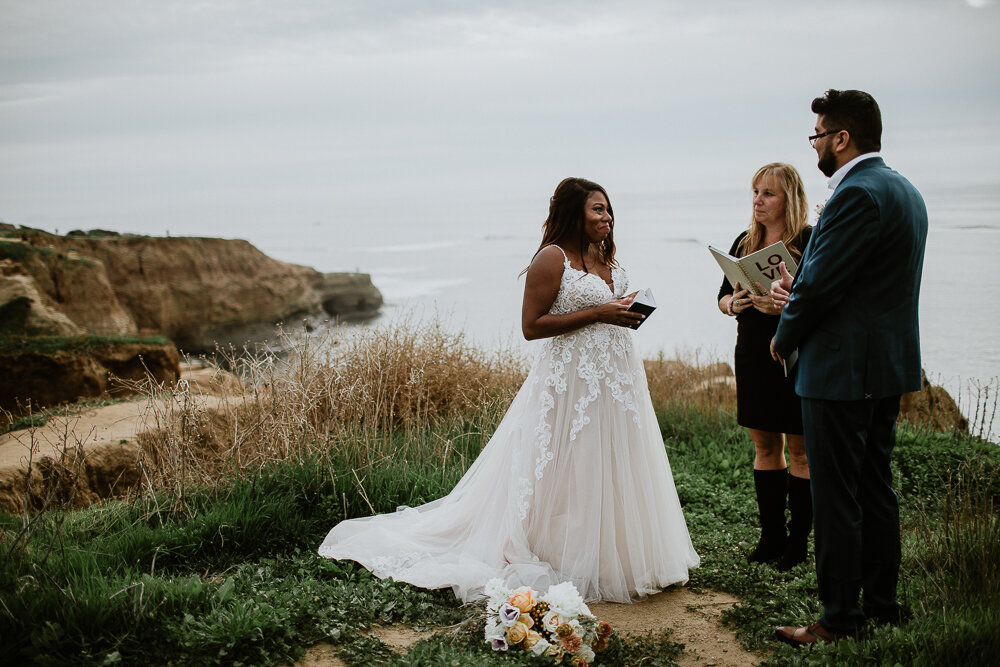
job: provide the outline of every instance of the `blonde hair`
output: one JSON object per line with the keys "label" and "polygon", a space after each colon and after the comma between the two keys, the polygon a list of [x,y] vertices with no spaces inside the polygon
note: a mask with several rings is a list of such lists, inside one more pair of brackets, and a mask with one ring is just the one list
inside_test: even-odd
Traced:
{"label": "blonde hair", "polygon": [[[770,176],[776,179],[786,197],[785,212],[785,229],[781,239],[790,252],[797,256],[801,256],[804,244],[800,243],[802,232],[808,225],[808,204],[802,179],[794,167],[784,163],[771,163],[758,168],[751,181],[751,185],[754,189],[764,177]],[[763,247],[766,231],[763,225],[757,221],[751,212],[750,224],[746,235],[737,247],[737,256],[743,256]]]}

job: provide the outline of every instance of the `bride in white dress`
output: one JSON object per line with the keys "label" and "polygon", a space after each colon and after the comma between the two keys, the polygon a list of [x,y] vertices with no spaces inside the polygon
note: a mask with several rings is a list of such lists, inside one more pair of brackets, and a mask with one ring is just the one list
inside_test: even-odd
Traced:
{"label": "bride in white dress", "polygon": [[451,587],[463,602],[480,597],[487,580],[501,577],[508,587],[529,586],[542,593],[555,582],[572,581],[585,600],[628,602],[688,580],[688,570],[699,565],[684,519],[649,393],[643,365],[633,346],[631,325],[643,317],[627,310],[627,274],[614,260],[613,213],[605,189],[589,181],[570,177],[560,183],[551,199],[541,246],[527,270],[521,325],[526,339],[546,339],[524,383],[490,441],[450,494],[423,506],[341,522],[332,529],[318,550],[328,558],[356,560],[377,575],[427,588]]}

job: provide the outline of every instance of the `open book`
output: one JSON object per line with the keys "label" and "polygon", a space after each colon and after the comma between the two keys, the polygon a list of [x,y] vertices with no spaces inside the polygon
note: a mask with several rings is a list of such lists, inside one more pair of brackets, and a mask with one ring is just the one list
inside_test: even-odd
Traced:
{"label": "open book", "polygon": [[[741,289],[748,289],[754,294],[760,296],[768,291],[772,282],[781,278],[779,267],[780,262],[784,261],[788,272],[794,276],[798,266],[781,240],[766,247],[740,258],[734,257],[711,246],[708,247],[733,287],[738,283]],[[764,292],[757,287],[757,281],[763,286]]]}
{"label": "open book", "polygon": [[[634,312],[638,312],[644,315],[648,318],[651,313],[656,309],[656,303],[651,290],[648,288],[636,292],[630,305],[628,310]],[[629,326],[637,330],[645,320],[646,319]]]}

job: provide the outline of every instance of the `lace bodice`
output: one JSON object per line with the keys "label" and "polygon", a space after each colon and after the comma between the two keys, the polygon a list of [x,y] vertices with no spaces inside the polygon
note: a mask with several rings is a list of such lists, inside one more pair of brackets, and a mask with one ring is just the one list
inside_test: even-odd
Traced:
{"label": "lace bodice", "polygon": [[605,303],[624,296],[628,287],[628,279],[626,271],[620,267],[613,267],[611,271],[613,291],[601,277],[572,267],[564,252],[564,269],[558,294],[549,312],[553,314],[566,314]]}
{"label": "lace bodice", "polygon": [[[642,366],[629,362],[635,354],[630,329],[606,323],[595,323],[574,331],[547,339],[531,376],[545,383],[540,395],[539,418],[535,431],[538,448],[534,474],[537,481],[542,478],[546,465],[553,457],[550,445],[553,436],[551,410],[556,404],[557,396],[565,396],[570,385],[584,389],[571,396],[573,415],[569,435],[570,442],[592,421],[588,409],[603,391],[630,414],[636,425],[641,427],[636,400],[635,385],[642,381]],[[564,253],[564,268],[558,293],[549,312],[553,314],[564,314],[606,303],[624,296],[628,287],[627,272],[621,267],[612,268],[613,289],[599,276],[573,268]],[[518,501],[523,519],[530,505],[531,481],[523,479]],[[571,371],[580,382],[570,382]]]}

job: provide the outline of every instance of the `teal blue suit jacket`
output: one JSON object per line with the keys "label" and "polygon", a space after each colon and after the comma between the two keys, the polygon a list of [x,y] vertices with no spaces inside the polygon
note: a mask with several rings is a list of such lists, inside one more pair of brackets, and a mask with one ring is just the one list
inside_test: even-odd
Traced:
{"label": "teal blue suit jacket", "polygon": [[891,396],[921,389],[918,313],[918,300],[928,223],[925,204],[919,192],[901,175],[887,167],[881,158],[869,158],[855,165],[838,186],[824,208],[804,252],[787,305],[781,315],[774,342],[775,351],[785,359],[797,347],[799,352],[794,386],[801,397],[831,400],[856,400]]}

